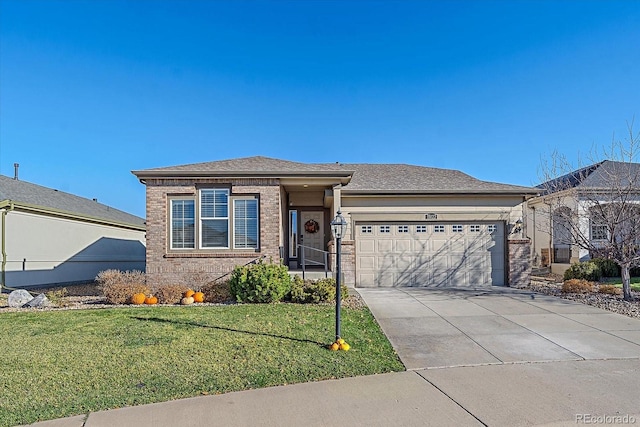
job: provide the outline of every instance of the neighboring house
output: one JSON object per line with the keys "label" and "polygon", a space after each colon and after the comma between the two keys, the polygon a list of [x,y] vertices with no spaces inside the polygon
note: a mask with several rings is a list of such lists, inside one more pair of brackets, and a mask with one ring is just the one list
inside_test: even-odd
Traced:
{"label": "neighboring house", "polygon": [[284,263],[294,270],[304,265],[324,266],[325,251],[335,252],[329,224],[340,208],[349,225],[346,236],[342,240],[342,269],[346,284],[361,287],[388,286],[467,286],[504,285],[528,278],[529,242],[513,230],[514,224],[521,230],[524,200],[539,193],[536,189],[481,181],[459,171],[398,164],[325,164],[301,163],[263,157],[251,157],[187,165],[132,171],[147,188],[147,278],[160,281],[186,281],[191,273],[205,272],[213,279],[223,276],[236,266],[251,262],[261,257]]}
{"label": "neighboring house", "polygon": [[112,268],[124,270],[145,270],[145,228],[144,219],[118,210],[97,202],[56,190],[0,175],[0,212],[2,224],[2,285],[12,288],[37,286],[90,281],[94,279],[99,271]]}
{"label": "neighboring house", "polygon": [[[621,203],[640,203],[640,164],[619,162],[606,160],[577,170],[539,185],[541,196],[527,200],[527,230],[532,242],[533,252],[532,263],[534,267],[550,267],[552,272],[562,274],[572,263],[587,260],[594,256],[586,247],[598,247],[600,242],[606,242],[609,237],[606,223],[601,218],[601,208],[608,206],[615,206]],[[578,239],[584,243],[578,244]]]}

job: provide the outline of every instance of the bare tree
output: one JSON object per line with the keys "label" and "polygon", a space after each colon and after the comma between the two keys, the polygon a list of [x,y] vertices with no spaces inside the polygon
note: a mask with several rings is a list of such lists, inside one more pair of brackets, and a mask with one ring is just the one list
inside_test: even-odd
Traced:
{"label": "bare tree", "polygon": [[[549,217],[546,223],[548,232],[553,233],[554,243],[577,249],[581,258],[605,258],[614,261],[621,269],[624,300],[631,300],[630,275],[631,268],[640,266],[640,164],[636,162],[640,145],[640,133],[634,133],[632,120],[627,126],[627,136],[622,140],[613,138],[610,147],[594,148],[589,158],[588,166],[579,163],[578,168],[572,167],[565,156],[554,151],[549,160],[543,160],[540,167],[542,196]],[[595,161],[596,157],[604,160]]]}

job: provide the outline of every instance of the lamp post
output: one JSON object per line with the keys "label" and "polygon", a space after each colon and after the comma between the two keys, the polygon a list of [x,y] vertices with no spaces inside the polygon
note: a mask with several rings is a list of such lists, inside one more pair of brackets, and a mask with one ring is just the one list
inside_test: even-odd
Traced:
{"label": "lamp post", "polygon": [[331,221],[331,228],[333,235],[336,240],[336,341],[341,338],[340,326],[341,296],[341,240],[345,233],[346,233],[347,223],[345,219],[342,215],[340,209],[338,209],[337,214],[333,221]]}

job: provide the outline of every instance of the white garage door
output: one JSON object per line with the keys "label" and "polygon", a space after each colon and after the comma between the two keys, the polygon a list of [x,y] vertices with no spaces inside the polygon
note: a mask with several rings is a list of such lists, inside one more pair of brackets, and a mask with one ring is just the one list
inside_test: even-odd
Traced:
{"label": "white garage door", "polygon": [[504,285],[504,224],[500,222],[454,222],[450,223],[357,223],[356,228],[356,285],[360,287],[402,286],[433,287],[467,287],[491,285]]}

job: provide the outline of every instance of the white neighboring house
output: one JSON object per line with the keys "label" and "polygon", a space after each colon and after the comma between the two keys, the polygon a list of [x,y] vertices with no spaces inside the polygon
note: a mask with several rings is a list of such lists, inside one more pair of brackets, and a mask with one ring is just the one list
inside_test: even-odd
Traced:
{"label": "white neighboring house", "polygon": [[93,280],[100,271],[107,269],[134,270],[145,271],[145,223],[144,219],[85,198],[26,182],[0,175],[0,200],[2,260],[2,287],[23,288],[46,285],[79,283]]}
{"label": "white neighboring house", "polygon": [[[598,254],[593,254],[586,248],[604,246],[610,236],[606,223],[598,219],[598,210],[605,206],[615,206],[621,203],[640,203],[640,163],[625,163],[607,160],[579,169],[559,178],[538,185],[544,195],[527,200],[527,229],[532,242],[533,252],[533,267],[550,267],[553,273],[562,274],[573,263],[590,259]],[[583,244],[577,244],[576,239],[580,240]]]}

